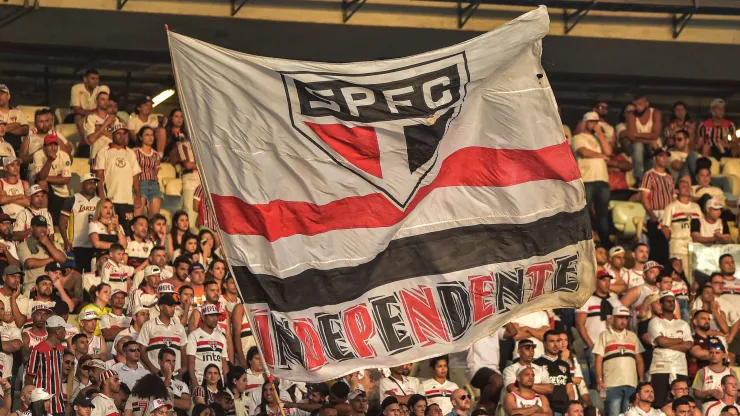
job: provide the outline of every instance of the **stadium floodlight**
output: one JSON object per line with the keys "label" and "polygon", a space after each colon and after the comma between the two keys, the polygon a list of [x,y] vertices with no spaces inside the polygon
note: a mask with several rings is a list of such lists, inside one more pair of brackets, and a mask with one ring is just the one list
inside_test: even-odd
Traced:
{"label": "stadium floodlight", "polygon": [[163,91],[154,97],[153,97],[152,101],[153,103],[153,107],[155,107],[159,104],[163,102],[171,97],[175,94],[175,90],[173,89],[168,89]]}

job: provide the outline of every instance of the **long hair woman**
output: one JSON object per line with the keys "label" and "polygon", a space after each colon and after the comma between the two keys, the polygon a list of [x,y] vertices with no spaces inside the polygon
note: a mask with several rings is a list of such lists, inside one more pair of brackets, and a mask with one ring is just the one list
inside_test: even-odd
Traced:
{"label": "long hair woman", "polygon": [[664,129],[664,137],[666,141],[665,145],[671,147],[674,145],[675,135],[679,130],[685,130],[689,132],[690,145],[693,145],[696,131],[696,124],[690,117],[686,104],[681,101],[676,101],[672,107],[672,114]]}
{"label": "long hair woman", "polygon": [[202,384],[194,389],[192,393],[193,401],[196,404],[208,404],[214,401],[217,393],[224,390],[224,386],[219,366],[215,364],[209,364],[204,371],[204,375]]}
{"label": "long hair woman", "polygon": [[448,379],[449,373],[448,364],[449,360],[447,355],[429,359],[429,364],[433,372],[433,377],[423,382],[420,387],[421,390],[427,398],[427,404],[438,404],[445,415],[454,409],[450,399],[454,391],[458,389],[458,385]]}
{"label": "long hair woman", "polygon": [[[141,170],[140,179],[140,186],[142,198],[146,199],[147,213],[149,218],[158,213],[161,207],[163,196],[158,180],[158,174],[161,156],[154,148],[154,129],[149,126],[143,126],[137,134],[139,146],[134,149]],[[134,215],[140,215],[143,213],[134,211]]]}
{"label": "long hair woman", "polygon": [[90,241],[95,249],[99,251],[107,250],[115,243],[120,243],[125,249],[127,246],[127,239],[123,227],[119,224],[119,219],[115,212],[113,203],[110,199],[106,198],[100,200],[97,205],[92,219],[89,223],[88,228],[88,233]]}
{"label": "long hair woman", "polygon": [[259,410],[258,415],[263,416],[276,416],[281,414],[279,405],[278,404],[278,397],[280,393],[278,386],[269,380],[264,382],[262,389],[261,401],[259,405]]}
{"label": "long hair woman", "polygon": [[176,211],[172,217],[171,228],[166,245],[167,249],[167,257],[171,259],[175,258],[174,254],[175,250],[181,247],[184,237],[191,234],[189,230],[189,221],[188,214],[184,211]]}
{"label": "long hair woman", "polygon": [[52,395],[42,388],[35,388],[31,393],[30,399],[31,401],[29,408],[31,412],[31,416],[47,416],[51,415],[51,401]]}
{"label": "long hair woman", "polygon": [[134,409],[126,409],[124,415],[129,416],[136,414],[140,415],[145,413],[147,405],[150,401],[156,399],[169,400],[169,391],[164,382],[160,377],[154,374],[147,374],[138,380],[131,391],[129,401],[134,404]]}
{"label": "long hair woman", "polygon": [[[111,286],[107,283],[101,283],[90,288],[90,294],[92,298],[92,302],[84,306],[80,311],[81,314],[88,310],[92,310],[96,312],[98,318],[111,312],[111,308],[109,306],[111,295]],[[100,336],[99,323],[99,319],[94,334]]]}
{"label": "long hair woman", "polygon": [[174,259],[183,255],[187,257],[191,260],[191,263],[202,263],[202,256],[201,249],[198,243],[198,237],[192,233],[187,235],[182,238],[182,243],[178,249],[173,252]]}
{"label": "long hair woman", "polygon": [[185,124],[183,111],[179,108],[175,108],[169,113],[168,117],[164,120],[164,124],[163,128],[157,129],[156,136],[156,150],[164,159],[171,160],[172,156],[171,154],[175,148],[177,142],[187,135],[187,130]]}
{"label": "long hair woman", "polygon": [[[220,258],[217,252],[218,248],[213,232],[207,229],[203,229],[198,234],[197,238],[200,251],[202,253],[201,262],[207,270],[212,262]],[[222,276],[221,280],[217,280],[220,286],[222,282]]]}

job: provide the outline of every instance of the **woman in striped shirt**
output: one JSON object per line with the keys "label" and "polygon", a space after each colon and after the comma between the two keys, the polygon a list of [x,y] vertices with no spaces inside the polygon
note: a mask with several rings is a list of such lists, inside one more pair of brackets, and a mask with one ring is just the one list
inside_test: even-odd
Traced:
{"label": "woman in striped shirt", "polygon": [[[147,211],[150,218],[159,212],[163,198],[158,179],[158,173],[161,156],[153,147],[154,143],[154,129],[148,126],[144,126],[137,133],[138,142],[142,145],[134,149],[139,164],[141,169],[140,181],[141,195],[146,201]],[[135,212],[135,215],[141,215],[141,212]]]}
{"label": "woman in striped shirt", "polygon": [[215,401],[215,395],[219,392],[224,390],[224,387],[220,370],[218,366],[214,364],[209,364],[204,371],[204,376],[202,384],[194,389],[192,394],[193,404],[209,404]]}

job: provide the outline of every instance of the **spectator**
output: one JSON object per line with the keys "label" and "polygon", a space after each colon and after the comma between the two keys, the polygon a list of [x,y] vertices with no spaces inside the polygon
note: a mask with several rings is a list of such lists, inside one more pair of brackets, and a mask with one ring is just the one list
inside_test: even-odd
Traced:
{"label": "spectator", "polygon": [[107,347],[105,341],[97,333],[99,333],[99,318],[97,314],[94,310],[89,309],[79,314],[80,329],[80,333],[85,334],[88,339],[88,349],[86,353],[90,355],[95,359],[98,359],[104,362],[108,359]]}
{"label": "spectator", "polygon": [[29,205],[30,201],[27,195],[29,190],[29,184],[24,180],[20,179],[20,175],[21,159],[12,156],[2,158],[5,174],[5,178],[0,178],[0,204],[4,213],[8,214],[11,218],[16,219],[17,215]]}
{"label": "spectator", "polygon": [[669,259],[670,263],[670,267],[666,270],[670,272],[672,280],[670,289],[674,294],[679,305],[681,314],[681,319],[688,321],[690,320],[689,306],[689,287],[688,282],[683,271],[683,264],[681,259],[677,257],[672,257]]}
{"label": "spectator", "polygon": [[[134,306],[132,309],[132,317],[131,326],[124,329],[116,335],[113,345],[115,345],[120,338],[126,336],[130,336],[135,342],[138,338],[138,335],[145,322],[149,321],[149,309],[145,308],[142,306]],[[118,351],[112,350],[111,354],[116,354]]]}
{"label": "spectator", "polygon": [[609,239],[608,204],[610,198],[609,181],[606,162],[612,153],[612,149],[608,138],[599,126],[599,116],[595,111],[584,114],[583,121],[585,122],[584,131],[573,138],[573,147],[578,157],[578,164],[586,189],[587,204],[594,207],[595,215],[595,223],[602,246],[608,248],[612,245]]}
{"label": "spectator", "polygon": [[11,144],[4,140],[4,137],[6,133],[6,129],[7,123],[4,119],[0,119],[0,158],[4,158],[9,157],[16,158],[16,153]]}
{"label": "spectator", "polygon": [[0,299],[4,307],[4,315],[2,316],[3,326],[13,325],[20,329],[24,325],[28,311],[28,305],[29,301],[27,297],[21,293],[20,287],[20,283],[23,273],[19,267],[15,266],[7,266],[3,272],[2,278],[3,284],[0,288]]}
{"label": "spectator", "polygon": [[664,149],[658,149],[655,154],[655,167],[644,174],[640,187],[641,195],[641,200],[647,214],[647,237],[650,243],[650,258],[661,263],[665,263],[668,258],[668,245],[665,236],[660,229],[660,224],[663,217],[663,210],[673,201],[674,183],[672,178],[666,171],[666,169],[670,155],[670,152]]}
{"label": "spectator", "polygon": [[[154,148],[154,129],[149,126],[144,126],[138,131],[137,136],[140,146],[134,149],[141,171],[140,181],[141,193],[146,202],[142,201],[142,207],[146,206],[147,210],[147,215],[151,217],[159,212],[163,198],[163,195],[158,180],[158,174],[161,155]],[[142,211],[135,214],[141,215]]]}
{"label": "spectator", "polygon": [[[232,366],[226,376],[226,392],[230,394],[234,402],[235,414],[237,416],[247,416],[247,402],[250,395],[246,393],[247,385],[246,369],[238,366]],[[338,383],[331,387],[340,385]]]}
{"label": "spectator", "polygon": [[[537,311],[511,321],[517,329],[514,340],[519,341],[525,339],[530,339],[535,346],[534,355],[538,357],[544,353],[544,345],[543,347],[544,334],[551,329],[550,314],[545,311]],[[514,359],[518,358],[518,349],[514,354]]]}
{"label": "spectator", "polygon": [[618,142],[612,145],[613,152],[607,161],[606,160],[609,181],[610,197],[611,200],[624,201],[630,200],[636,192],[630,188],[630,185],[627,180],[627,173],[633,171],[633,165],[629,156],[624,153],[622,149],[617,147]]}
{"label": "spectator", "polygon": [[[216,309],[218,313],[218,318],[217,320],[218,328],[225,336],[227,341],[226,348],[229,357],[233,357],[233,349],[231,333],[231,326],[229,313],[224,309],[219,302],[220,292],[220,284],[210,279],[203,284],[205,300],[200,307],[208,305],[213,305]],[[192,332],[203,324],[201,310],[197,308],[193,310],[188,319],[188,333]]]}
{"label": "spectator", "polygon": [[703,416],[719,416],[724,410],[726,406],[732,406],[740,413],[740,407],[736,403],[738,398],[737,379],[735,375],[726,375],[721,378],[721,385],[720,387],[722,394],[718,400],[705,402],[703,406]]}
{"label": "spectator", "polygon": [[547,395],[553,393],[553,386],[551,382],[550,376],[546,368],[533,363],[535,345],[531,339],[524,339],[518,342],[518,348],[519,358],[512,364],[505,368],[503,374],[505,392],[511,392],[517,389],[516,384],[517,378],[516,373],[519,368],[524,367],[532,367],[535,375],[533,390],[539,394]]}
{"label": "spectator", "polygon": [[160,270],[160,281],[172,278],[174,275],[174,271],[172,266],[168,264],[165,252],[165,247],[156,245],[152,247],[149,256],[147,266],[157,266]]}
{"label": "spectator", "polygon": [[127,139],[125,127],[121,124],[113,124],[113,141],[110,146],[100,151],[95,160],[95,173],[101,179],[98,189],[98,193],[101,198],[105,197],[106,193],[114,205],[116,213],[125,230],[129,228],[135,210],[141,209],[141,195],[139,179],[141,171],[135,152],[126,147]]}
{"label": "spectator", "polygon": [[115,124],[119,122],[117,116],[109,114],[109,93],[105,91],[101,91],[95,95],[95,110],[86,115],[84,123],[84,133],[81,132],[81,136],[85,138],[84,142],[79,146],[84,156],[84,148],[89,146],[89,155],[92,163],[100,150],[106,148],[112,141],[113,135],[111,130]]}
{"label": "spectator", "polygon": [[59,222],[59,226],[66,252],[74,252],[76,269],[80,273],[92,271],[91,263],[96,250],[92,245],[89,235],[90,220],[95,217],[95,213],[100,199],[96,194],[97,183],[99,179],[91,173],[84,173],[81,177],[81,188],[79,192],[66,199],[62,207]]}
{"label": "spectator", "polygon": [[[227,339],[221,331],[217,330],[219,312],[216,306],[211,304],[201,306],[201,316],[202,326],[192,331],[188,336],[187,346],[188,372],[190,376],[193,389],[203,382],[205,368],[210,364],[214,364],[220,366],[226,371],[228,367],[227,363],[228,357],[226,353]],[[199,347],[199,345],[208,345],[208,348]]]}
{"label": "spectator", "polygon": [[23,140],[19,154],[24,164],[35,164],[35,168],[31,169],[32,172],[39,169],[40,165],[34,163],[34,155],[43,148],[45,138],[50,135],[58,137],[59,143],[59,150],[71,157],[73,148],[70,142],[60,133],[54,130],[54,112],[49,108],[43,108],[36,111],[34,115],[34,129]]}
{"label": "spectator", "polygon": [[71,160],[68,154],[63,151],[60,152],[60,141],[56,134],[51,133],[44,138],[42,151],[37,151],[33,156],[36,182],[47,191],[48,199],[48,208],[51,215],[53,224],[59,224],[59,216],[64,202],[70,195],[68,185],[70,182],[72,174],[71,169]]}
{"label": "spectator", "polygon": [[[433,372],[433,378],[424,381],[420,384],[418,392],[425,397],[431,403],[437,403],[445,414],[452,410],[452,405],[449,399],[453,391],[458,389],[458,385],[448,379],[448,356],[433,358],[429,362]],[[409,405],[410,409],[414,406]]]}
{"label": "spectator", "polygon": [[132,299],[132,305],[136,307],[140,305],[149,308],[155,306],[157,299],[157,288],[160,282],[160,276],[161,272],[158,266],[147,266],[144,271],[144,282],[133,292]]}
{"label": "spectator", "polygon": [[[659,274],[657,278],[657,292],[651,294],[646,297],[642,304],[642,307],[638,313],[638,321],[649,320],[654,316],[652,305],[655,304],[659,304],[659,292],[668,291],[672,293],[673,280],[671,275],[668,270],[664,269]],[[681,319],[682,314],[677,299],[674,311],[674,315],[676,319]]]}
{"label": "spectator", "polygon": [[198,263],[203,265],[199,244],[199,241],[197,236],[193,234],[189,234],[183,238],[183,243],[173,254],[175,258],[182,256],[189,258],[193,263]]}
{"label": "spectator", "polygon": [[129,341],[123,344],[123,349],[126,362],[113,365],[112,369],[118,373],[122,383],[126,384],[131,390],[135,386],[136,382],[146,375],[150,373],[140,361],[140,348],[136,341]]}
{"label": "spectator", "polygon": [[394,397],[401,403],[407,403],[408,399],[420,389],[420,384],[418,379],[414,377],[406,377],[404,374],[406,369],[406,365],[400,365],[398,366],[390,367],[390,376],[381,379],[379,385],[380,399],[383,400],[390,396]]}
{"label": "spectator", "polygon": [[565,415],[568,416],[584,416],[584,406],[579,401],[575,400],[569,402],[567,411],[566,411]]}
{"label": "spectator", "polygon": [[100,392],[93,398],[92,403],[94,406],[91,416],[105,416],[119,413],[114,400],[115,395],[119,393],[121,388],[121,382],[118,373],[113,370],[107,370],[99,375],[99,384]]}
{"label": "spectator", "polygon": [[120,290],[125,293],[130,293],[132,285],[133,273],[133,268],[124,263],[125,251],[124,247],[117,243],[113,243],[109,248],[110,257],[103,266],[101,273],[101,281],[110,285],[112,291]]}
{"label": "spectator", "polygon": [[634,175],[636,180],[639,181],[643,178],[643,173],[650,163],[648,160],[651,150],[656,150],[660,148],[660,135],[662,131],[662,113],[658,110],[651,107],[649,102],[645,96],[641,96],[636,98],[634,102],[635,108],[633,112],[629,112],[625,114],[626,122],[627,136],[630,142],[629,150],[634,164]]}
{"label": "spectator", "polygon": [[684,130],[678,130],[674,136],[674,144],[671,150],[671,154],[668,167],[668,170],[671,174],[674,180],[678,180],[683,175],[689,174],[688,166],[686,162],[690,151],[690,135],[688,131]]}
{"label": "spectator", "polygon": [[[607,329],[607,322],[615,308],[622,305],[616,295],[610,292],[611,276],[607,273],[603,271],[597,273],[597,283],[593,294],[582,307],[576,310],[575,319],[576,328],[585,346],[585,355],[590,373],[594,368],[594,358],[592,350],[596,341],[601,333]],[[551,399],[551,403],[556,412],[558,412],[557,407],[553,404]],[[590,380],[594,379],[593,374],[590,374]]]}
{"label": "spectator", "polygon": [[738,151],[737,144],[736,127],[734,123],[724,118],[725,114],[725,100],[718,98],[712,101],[710,105],[710,110],[712,117],[699,124],[698,131],[698,140],[701,145],[700,150],[701,155],[705,157],[711,156],[718,160],[724,157],[737,157]]}
{"label": "spectator", "polygon": [[[86,305],[81,309],[80,314],[84,313],[87,310],[93,310],[99,318],[111,312],[111,308],[109,306],[111,295],[111,288],[109,284],[103,282],[91,288],[90,292],[93,302]],[[100,335],[100,331],[99,326],[96,326],[95,335]]]}
{"label": "spectator", "polygon": [[[149,221],[150,233],[150,237],[155,245],[165,247],[166,244],[168,244],[167,221],[163,215],[159,214],[154,214]],[[167,251],[165,248],[165,253],[167,256]]]}
{"label": "spectator", "polygon": [[164,120],[162,127],[156,130],[156,149],[163,159],[173,159],[172,154],[175,149],[177,144],[182,138],[186,136],[186,131],[184,115],[181,109],[175,107]]}
{"label": "spectator", "polygon": [[53,395],[52,400],[51,412],[55,415],[61,415],[64,411],[64,405],[62,396],[64,389],[64,380],[61,375],[64,350],[60,342],[66,338],[66,331],[68,324],[58,316],[54,315],[47,318],[46,325],[48,333],[46,338],[33,348],[25,375],[25,385],[33,385],[38,388],[42,388]]}
{"label": "spectator", "polygon": [[451,400],[453,409],[446,415],[450,416],[470,416],[471,398],[468,394],[464,389],[458,389],[452,392]]}
{"label": "spectator", "polygon": [[669,252],[671,257],[679,257],[684,268],[688,269],[689,265],[689,258],[688,245],[692,242],[691,233],[691,221],[698,220],[703,216],[700,207],[695,203],[691,201],[691,186],[688,178],[680,180],[677,186],[677,190],[678,198],[666,206],[662,222],[662,230],[665,237],[669,242]]}
{"label": "spectator", "polygon": [[641,355],[644,351],[635,333],[627,330],[630,313],[626,307],[621,306],[613,309],[611,326],[599,335],[593,349],[597,386],[600,391],[606,390],[605,412],[607,416],[615,416],[625,412],[629,404],[629,397],[635,393],[635,385],[642,382],[644,371],[644,363]]}
{"label": "spectator", "polygon": [[[666,415],[675,416],[672,408],[677,407],[684,405],[692,412],[692,408],[687,399],[689,392],[689,386],[687,380],[676,379],[671,382],[671,401],[668,403],[661,409]],[[687,416],[691,416],[691,412],[690,414]]]}
{"label": "spectator", "polygon": [[[577,400],[583,400],[585,406],[591,406],[591,402],[586,380],[582,371],[568,333],[564,332],[560,332],[559,338],[560,358],[567,363],[568,362],[570,375],[574,385],[577,397]],[[595,378],[588,378],[589,382]]]}
{"label": "spectator", "polygon": [[201,385],[197,386],[191,391],[194,404],[206,404],[214,401],[218,393],[224,390],[220,367],[214,364],[208,364],[204,371],[204,379]]}
{"label": "spectator", "polygon": [[467,375],[472,386],[479,389],[481,393],[478,402],[478,406],[487,409],[490,414],[494,413],[499,401],[500,393],[503,386],[503,380],[500,369],[501,355],[500,341],[513,338],[517,332],[516,325],[509,323],[489,336],[481,338],[472,345],[467,353]]}
{"label": "spectator", "polygon": [[693,242],[705,244],[727,244],[732,243],[732,238],[728,226],[721,217],[722,211],[725,207],[719,199],[712,197],[707,200],[705,206],[705,215],[691,220],[691,236]]}
{"label": "spectator", "polygon": [[27,206],[16,215],[14,227],[14,240],[21,242],[27,239],[32,233],[32,220],[37,216],[42,217],[47,225],[47,234],[53,236],[54,234],[54,225],[51,215],[46,207],[47,203],[47,192],[37,184],[28,187],[28,196],[31,204]]}
{"label": "spectator", "polygon": [[198,174],[198,169],[191,146],[190,140],[187,136],[183,136],[177,145],[178,152],[177,161],[182,169],[182,209],[188,213],[189,227],[191,229],[195,228],[197,212],[193,210],[193,206],[192,202],[194,196],[195,190],[200,183],[200,178]]}
{"label": "spectator", "polygon": [[82,396],[75,399],[72,403],[73,408],[71,409],[75,412],[75,416],[91,416],[92,410],[94,406],[92,402],[92,398],[84,396]]}
{"label": "spectator", "polygon": [[[729,333],[724,312],[719,310],[719,303],[705,298],[701,308],[694,311],[692,323],[695,329],[693,338],[694,344],[689,352],[690,367],[689,368],[689,376],[694,376],[699,369],[709,365],[709,354],[710,338],[718,336],[724,336]],[[715,329],[711,328],[714,322]]]}
{"label": "spectator", "polygon": [[197,251],[200,256],[200,262],[205,267],[210,269],[211,264],[216,260],[221,259],[218,253],[220,250],[220,245],[216,244],[216,239],[213,233],[207,229],[202,229],[198,234],[197,238],[198,246]]}
{"label": "spectator", "polygon": [[695,122],[690,118],[686,104],[682,101],[678,101],[673,104],[671,117],[665,127],[663,134],[666,141],[666,145],[670,146],[679,140],[676,137],[679,131],[684,130],[686,133],[686,137],[687,141],[694,142],[696,126]]}
{"label": "spectator", "polygon": [[128,120],[127,125],[129,137],[132,144],[139,146],[141,143],[137,141],[137,133],[139,133],[143,127],[149,127],[153,130],[159,128],[159,122],[158,117],[152,114],[153,110],[153,102],[150,96],[145,96],[136,104],[134,112]]}
{"label": "spectator", "polygon": [[98,253],[104,250],[110,250],[113,245],[117,244],[123,247],[127,247],[127,241],[123,227],[120,223],[120,219],[115,211],[115,206],[110,199],[104,198],[98,200],[95,211],[88,225],[88,231],[89,239],[93,247]]}
{"label": "spectator", "polygon": [[696,174],[697,185],[692,187],[692,196],[696,201],[700,201],[703,196],[706,195],[719,199],[722,204],[724,205],[726,198],[725,194],[722,188],[719,187],[712,184],[712,176],[710,167],[707,166],[697,167]]}
{"label": "spectator", "polygon": [[[530,367],[519,367],[516,372],[516,390],[509,393],[504,397],[504,409],[507,415],[512,416],[518,415],[531,416],[552,416],[553,412],[550,407],[547,397],[540,395],[534,388],[536,382],[536,378],[534,369]],[[456,416],[452,412],[450,416]],[[464,393],[464,389],[459,391]]]}
{"label": "spectator", "polygon": [[[25,275],[25,281],[23,290],[24,294],[28,295],[32,288],[37,277],[44,274],[46,265],[53,262],[62,263],[66,262],[66,256],[61,246],[50,239],[49,235],[49,224],[44,216],[36,215],[31,221],[31,233],[27,240],[20,244],[18,251],[19,259],[23,264],[26,270]],[[74,287],[74,285],[79,283],[80,276],[78,275],[69,281],[67,287]]]}
{"label": "spectator", "polygon": [[648,262],[650,251],[649,247],[643,243],[639,243],[632,249],[632,254],[634,265],[631,269],[626,270],[624,274],[623,279],[628,289],[644,284],[644,279],[643,275],[644,271],[644,265]]}
{"label": "spectator", "polygon": [[630,288],[624,296],[620,300],[623,305],[631,309],[632,319],[631,328],[637,328],[638,315],[642,309],[650,305],[644,302],[652,294],[658,293],[657,280],[660,273],[664,268],[656,262],[649,261],[644,264],[643,268],[644,284]]}
{"label": "spectator", "polygon": [[[187,343],[187,336],[184,327],[174,318],[175,307],[176,303],[174,299],[171,295],[163,295],[158,299],[159,316],[145,323],[141,329],[137,341],[141,345],[142,359],[147,368],[154,373],[158,373],[160,370],[158,358],[158,352],[165,347],[172,350],[174,354],[174,363],[171,370],[175,373],[182,375],[186,372],[187,367],[181,357],[186,356],[185,348]],[[169,341],[165,343],[165,338]]]}
{"label": "spectator", "polygon": [[154,374],[147,374],[140,379],[135,385],[125,406],[125,415],[135,415],[140,416],[145,414],[150,400],[158,399],[171,401],[170,393],[161,378]]}
{"label": "spectator", "polygon": [[85,117],[93,113],[96,107],[95,101],[101,91],[107,93],[111,92],[107,86],[99,84],[99,74],[97,69],[87,69],[81,83],[72,86],[70,104],[74,114],[74,121],[82,138],[85,137],[85,129],[83,128]]}
{"label": "spectator", "polygon": [[[604,102],[600,102],[595,104],[591,111],[597,113],[599,117],[599,125],[607,139],[610,143],[614,142],[615,134],[615,129],[604,119],[608,114],[609,108],[608,103]],[[586,122],[582,119],[577,125],[574,132],[576,135],[581,133],[586,130]]]}
{"label": "spectator", "polygon": [[[408,404],[411,416],[424,416],[426,409],[427,405],[427,401],[424,395],[420,394],[416,394],[409,399]],[[365,406],[364,411],[355,410],[355,405],[350,398],[350,403],[353,408],[353,416],[357,413],[361,413],[362,414],[366,413],[367,409]],[[361,396],[365,397],[365,393],[360,390],[356,390],[358,391],[350,393],[351,397],[354,393],[356,397]]]}
{"label": "spectator", "polygon": [[576,393],[570,373],[570,367],[568,363],[559,358],[560,348],[560,332],[556,330],[550,330],[545,335],[545,353],[540,357],[534,360],[533,363],[547,369],[553,389],[552,393],[546,395],[551,407],[554,412],[562,414],[566,412],[570,400],[575,400]]}
{"label": "spectator", "polygon": [[[63,285],[61,273],[61,266],[56,262],[48,264],[45,268],[46,275],[42,275],[37,278],[35,282],[35,286],[31,293],[32,297],[28,305],[29,309],[37,305],[42,304],[50,308],[54,306],[58,302],[62,302],[66,303],[69,309],[74,309],[75,303],[68,295]],[[30,327],[30,313],[23,329]]]}
{"label": "spectator", "polygon": [[167,249],[167,257],[174,260],[177,256],[174,255],[175,250],[180,248],[182,245],[186,236],[191,235],[190,230],[188,214],[183,211],[177,211],[172,217],[172,224],[171,229],[165,244],[164,245]]}
{"label": "spectator", "polygon": [[662,416],[662,413],[659,407],[653,408],[655,393],[653,388],[650,383],[642,382],[636,385],[636,395],[635,406],[627,410],[624,414],[626,416]]}
{"label": "spectator", "polygon": [[[698,412],[695,408],[695,403],[692,397],[688,395],[688,387],[685,387],[685,391],[684,395],[678,398],[674,398],[672,402],[662,409],[666,416],[697,416]],[[679,381],[680,384],[685,385],[685,381]]]}
{"label": "spectator", "polygon": [[[692,387],[693,393],[697,399],[702,400],[706,403],[710,401],[719,400],[722,398],[723,394],[721,387],[721,379],[725,376],[729,375],[738,378],[734,371],[725,365],[726,351],[724,344],[718,337],[708,337],[705,350],[708,355],[707,366],[701,366],[696,374]],[[694,349],[698,347],[695,345],[692,349],[692,355]]]}
{"label": "spectator", "polygon": [[17,248],[12,239],[12,230],[14,221],[8,214],[0,212],[0,276],[6,267],[12,265],[20,267],[20,263],[17,252]]}
{"label": "spectator", "polygon": [[131,325],[132,319],[123,313],[126,303],[126,292],[119,289],[113,291],[110,297],[110,312],[101,316],[100,315],[99,327],[101,335],[106,342],[115,343],[118,334]]}
{"label": "spectator", "polygon": [[11,144],[16,154],[20,154],[21,137],[29,134],[29,127],[24,114],[19,108],[10,108],[10,99],[11,97],[9,89],[6,85],[0,83],[0,120],[6,122],[4,140]]}
{"label": "spectator", "polygon": [[[176,378],[178,372],[176,368],[179,364],[179,359],[177,350],[164,346],[157,355],[158,359],[157,364],[161,370],[155,373],[161,378],[174,397],[174,404],[177,409],[185,411],[189,410],[192,405],[189,389],[185,383]],[[142,350],[142,357],[146,356],[144,349],[140,347]]]}
{"label": "spectator", "polygon": [[605,264],[604,269],[611,277],[610,291],[613,293],[620,294],[624,293],[627,289],[627,285],[624,279],[628,271],[626,267],[624,267],[625,263],[625,256],[626,252],[622,246],[614,246],[608,251],[609,262]]}
{"label": "spectator", "polygon": [[665,291],[660,293],[660,305],[663,312],[662,316],[652,318],[649,324],[649,334],[655,347],[651,366],[649,370],[655,396],[655,405],[658,409],[667,403],[669,390],[669,379],[673,378],[688,379],[688,374],[686,354],[693,346],[693,341],[688,323],[674,317],[675,305],[675,298],[672,292]]}

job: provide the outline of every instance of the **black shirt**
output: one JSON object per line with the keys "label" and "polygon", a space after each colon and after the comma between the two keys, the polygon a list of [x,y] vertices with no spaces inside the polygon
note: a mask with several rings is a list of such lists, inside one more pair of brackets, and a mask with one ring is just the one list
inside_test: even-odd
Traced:
{"label": "black shirt", "polygon": [[544,355],[533,361],[534,364],[547,368],[550,378],[550,382],[554,385],[553,393],[547,396],[551,407],[554,412],[565,413],[568,407],[569,399],[566,386],[572,383],[569,364],[565,361],[558,358],[551,359]]}

